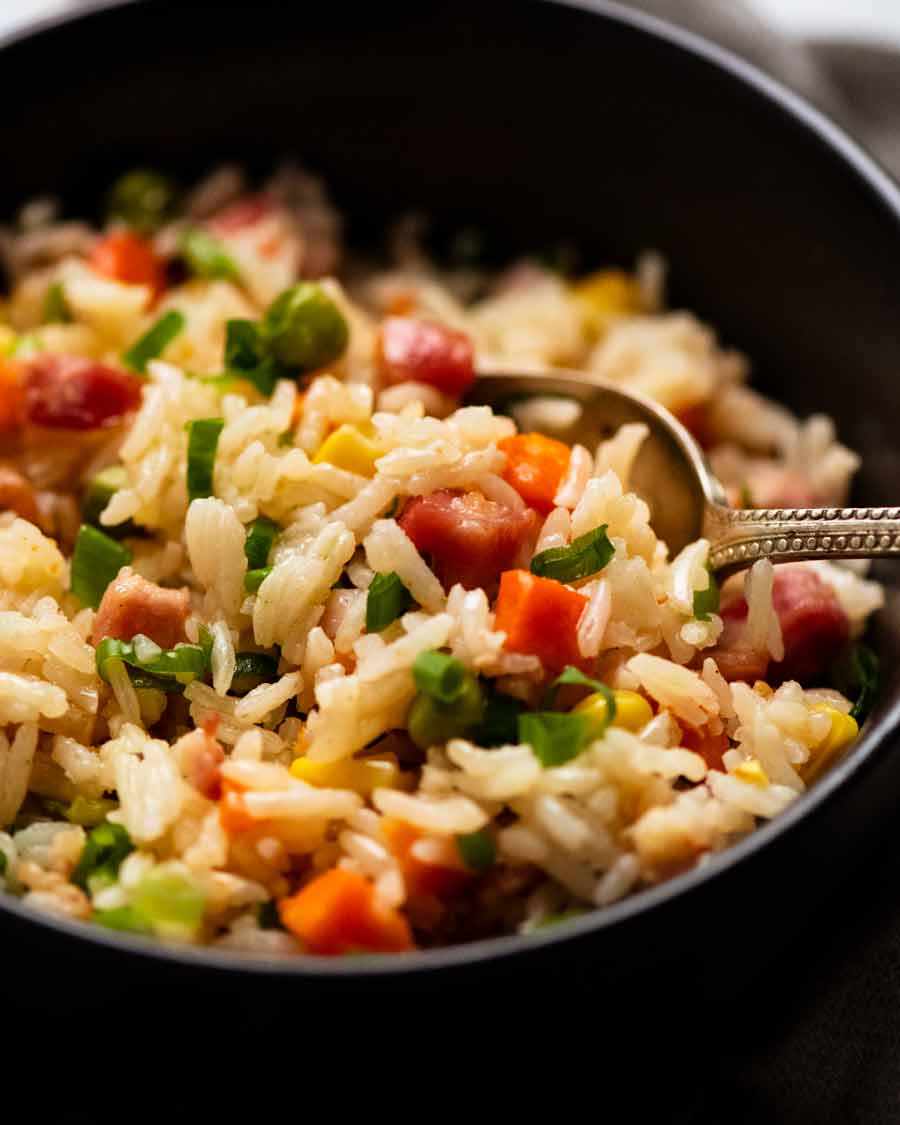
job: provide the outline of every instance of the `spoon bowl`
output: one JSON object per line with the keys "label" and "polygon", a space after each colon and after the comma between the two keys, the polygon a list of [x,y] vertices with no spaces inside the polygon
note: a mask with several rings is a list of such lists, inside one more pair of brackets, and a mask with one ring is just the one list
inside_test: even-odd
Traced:
{"label": "spoon bowl", "polygon": [[654,532],[667,544],[672,556],[701,536],[710,540],[709,568],[721,578],[746,568],[762,557],[778,563],[819,558],[835,559],[900,557],[900,508],[834,508],[734,509],[727,506],[724,489],[711,472],[700,447],[688,430],[662,404],[597,375],[555,368],[549,372],[482,373],[467,397],[468,403],[486,405],[513,418],[522,429],[537,429],[568,444],[580,443],[590,449],[628,423],[643,423],[648,431],[635,461],[629,485],[649,504]]}

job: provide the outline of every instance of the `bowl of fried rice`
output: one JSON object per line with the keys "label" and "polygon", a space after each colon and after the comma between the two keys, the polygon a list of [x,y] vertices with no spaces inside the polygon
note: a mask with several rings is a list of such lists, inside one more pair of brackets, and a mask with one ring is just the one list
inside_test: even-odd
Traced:
{"label": "bowl of fried rice", "polygon": [[[893,575],[864,563],[766,562],[717,585],[704,538],[671,550],[632,474],[648,430],[637,423],[575,443],[554,436],[566,400],[519,399],[503,414],[471,398],[479,373],[575,370],[651,397],[692,431],[733,508],[829,508],[896,501],[898,191],[862,151],[809,106],[723,50],[611,4],[456,4],[365,13],[351,40],[334,12],[285,12],[248,30],[232,9],[182,12],[157,3],[105,7],[8,41],[0,84],[28,108],[0,128],[12,165],[2,184],[4,290],[0,312],[0,914],[11,936],[178,963],[330,980],[563,960],[621,964],[697,956],[697,932],[715,923],[724,962],[771,917],[815,901],[896,797]],[[110,44],[130,43],[127,61],[109,60]]]}

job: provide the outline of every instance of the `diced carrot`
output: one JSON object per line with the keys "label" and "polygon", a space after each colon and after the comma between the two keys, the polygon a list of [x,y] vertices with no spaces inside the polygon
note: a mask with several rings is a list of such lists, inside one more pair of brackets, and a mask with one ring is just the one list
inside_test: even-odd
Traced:
{"label": "diced carrot", "polygon": [[548,514],[554,506],[554,497],[568,468],[571,451],[564,443],[537,433],[515,435],[501,440],[498,444],[499,449],[507,455],[508,461],[503,473],[504,479],[511,484],[527,503],[543,515]]}
{"label": "diced carrot", "polygon": [[244,833],[256,827],[259,822],[250,815],[243,798],[244,788],[232,781],[223,779],[221,785],[221,798],[219,804],[219,819],[224,831],[230,835],[236,835]]}
{"label": "diced carrot", "polygon": [[89,264],[98,272],[117,281],[148,286],[152,291],[154,300],[165,288],[165,273],[163,263],[149,242],[131,231],[115,231],[102,239],[94,246],[88,258]]}
{"label": "diced carrot", "polygon": [[558,671],[570,664],[583,667],[590,663],[581,657],[577,640],[577,625],[587,602],[585,597],[553,579],[536,576],[525,570],[512,570],[502,573],[495,609],[495,628],[506,633],[505,648],[509,651],[536,655],[549,670]]}
{"label": "diced carrot", "polygon": [[378,903],[372,883],[362,875],[339,868],[333,868],[313,880],[293,895],[280,901],[278,905],[282,923],[315,954],[336,955],[359,951],[382,952],[401,952],[414,948],[409,922],[401,913]]}
{"label": "diced carrot", "polygon": [[705,730],[698,730],[689,726],[684,726],[681,742],[682,746],[695,752],[703,757],[709,769],[724,770],[723,756],[730,746],[730,740],[724,732],[714,735]]}
{"label": "diced carrot", "polygon": [[21,374],[21,363],[0,356],[0,433],[8,433],[16,430],[23,425],[25,418],[25,394]]}
{"label": "diced carrot", "polygon": [[461,892],[471,882],[472,874],[465,867],[461,858],[453,866],[425,863],[412,853],[413,845],[423,836],[420,831],[405,821],[392,818],[384,818],[381,826],[389,847],[400,865],[410,898],[436,897],[441,898],[450,897]]}

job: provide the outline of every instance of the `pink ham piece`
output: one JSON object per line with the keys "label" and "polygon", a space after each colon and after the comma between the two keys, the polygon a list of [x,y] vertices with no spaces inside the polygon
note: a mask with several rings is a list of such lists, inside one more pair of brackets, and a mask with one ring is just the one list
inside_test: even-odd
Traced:
{"label": "pink ham piece", "polygon": [[24,372],[25,411],[27,419],[33,425],[47,428],[80,431],[109,427],[118,424],[128,414],[138,408],[141,402],[141,384],[138,379],[115,367],[85,357],[48,354],[37,355],[29,361]]}
{"label": "pink ham piece", "polygon": [[705,654],[713,657],[726,681],[744,680],[748,682],[764,678],[774,682],[796,680],[804,684],[817,683],[849,637],[849,622],[834,591],[812,570],[793,567],[776,569],[773,588],[773,605],[780,621],[785,655],[781,662],[770,662],[769,654],[752,651],[747,642],[747,602],[742,596],[722,607],[720,612],[725,626],[718,646]]}
{"label": "pink ham piece", "polygon": [[147,636],[162,648],[167,649],[185,639],[184,626],[190,606],[188,589],[165,589],[143,578],[128,567],[123,567],[106,590],[96,614],[92,636],[94,646],[107,637],[130,641],[137,633]]}
{"label": "pink ham piece", "polygon": [[458,582],[468,589],[495,586],[502,571],[510,568],[524,542],[535,533],[538,515],[531,509],[525,508],[518,511],[487,499],[479,493],[450,490],[440,490],[429,495],[415,498],[408,502],[398,522],[419,551],[433,556],[433,568],[446,589]]}
{"label": "pink ham piece", "polygon": [[218,800],[221,795],[221,765],[224,760],[224,750],[214,735],[219,722],[217,716],[215,722],[208,726],[205,722],[203,730],[196,730],[180,741],[182,771],[188,782],[204,796],[211,800]]}

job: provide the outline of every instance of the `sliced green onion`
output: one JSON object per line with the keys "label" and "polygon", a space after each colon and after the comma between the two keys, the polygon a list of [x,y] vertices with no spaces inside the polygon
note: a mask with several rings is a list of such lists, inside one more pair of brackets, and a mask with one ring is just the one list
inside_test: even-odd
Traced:
{"label": "sliced green onion", "polygon": [[245,544],[245,555],[250,569],[260,569],[266,567],[270,551],[281,529],[278,524],[264,517],[259,517],[248,526]]}
{"label": "sliced green onion", "polygon": [[170,861],[156,866],[141,878],[131,893],[131,904],[136,913],[150,924],[154,932],[164,937],[186,939],[194,936],[202,921],[204,909],[204,896],[201,889],[183,865],[176,861]]}
{"label": "sliced green onion", "polygon": [[82,603],[93,608],[98,608],[108,585],[115,579],[122,567],[129,565],[133,557],[132,551],[89,524],[82,524],[78,533],[71,565],[70,590]]}
{"label": "sliced green onion", "polygon": [[456,843],[460,856],[467,867],[475,872],[482,872],[490,868],[496,861],[496,850],[493,839],[485,829],[468,834],[456,836]]}
{"label": "sliced green onion", "polygon": [[518,717],[524,706],[519,700],[507,695],[496,693],[489,696],[486,702],[482,724],[473,736],[480,746],[491,747],[513,744],[517,741]]}
{"label": "sliced green onion", "polygon": [[96,647],[96,663],[98,674],[109,683],[108,664],[110,660],[119,660],[142,673],[152,678],[152,682],[138,683],[136,678],[132,678],[133,685],[171,691],[179,689],[171,686],[163,687],[156,681],[163,680],[175,681],[182,686],[206,675],[210,667],[210,653],[203,645],[179,644],[171,649],[164,650],[147,637],[138,633],[130,642],[107,636]]}
{"label": "sliced green onion", "polygon": [[265,653],[249,652],[236,653],[236,664],[231,686],[232,693],[236,695],[243,695],[261,683],[273,681],[277,675],[278,662],[275,657]]}
{"label": "sliced green onion", "polygon": [[114,465],[102,470],[91,479],[86,487],[82,500],[82,513],[84,521],[98,528],[113,539],[147,536],[146,530],[138,525],[131,519],[112,526],[106,527],[101,524],[100,517],[107,506],[114,493],[130,485],[130,479],[127,471],[122,465]]}
{"label": "sliced green onion", "polygon": [[430,695],[422,692],[416,695],[407,715],[407,728],[410,739],[421,749],[442,744],[453,738],[469,735],[479,726],[484,716],[484,697],[478,680],[471,673],[466,673],[461,690],[451,703],[442,702]]}
{"label": "sliced green onion", "polygon": [[261,929],[285,929],[278,910],[277,903],[273,900],[270,900],[260,905],[257,916],[259,925]]}
{"label": "sliced green onion", "polygon": [[107,210],[111,217],[120,219],[140,233],[148,234],[158,229],[174,211],[178,193],[173,182],[161,173],[151,169],[136,169],[125,174],[114,183],[107,201]]}
{"label": "sliced green onion", "polygon": [[264,580],[271,574],[273,567],[267,566],[261,568],[250,570],[246,573],[244,581],[244,586],[246,593],[255,594],[259,589]]}
{"label": "sliced green onion", "polygon": [[323,286],[314,281],[302,281],[293,285],[279,295],[266,310],[261,323],[261,331],[266,342],[268,354],[285,366],[301,372],[311,371],[329,364],[343,354],[349,341],[349,330],[345,318]]}
{"label": "sliced green onion", "polygon": [[150,932],[150,927],[146,920],[131,906],[122,907],[99,911],[95,910],[92,916],[92,921],[107,928],[123,932],[146,933]]}
{"label": "sliced green onion", "polygon": [[409,609],[414,603],[410,594],[397,573],[392,571],[388,573],[377,573],[368,589],[366,608],[366,630],[370,633],[380,632]]}
{"label": "sliced green onion", "polygon": [[428,650],[418,654],[412,666],[413,677],[418,691],[442,703],[450,704],[456,702],[462,694],[466,681],[467,671],[464,665],[454,657],[436,650]]}
{"label": "sliced green onion", "polygon": [[172,309],[161,316],[122,356],[124,363],[134,371],[143,374],[149,361],[158,357],[173,339],[181,333],[185,325],[185,317],[180,311]]}
{"label": "sliced green onion", "polygon": [[135,848],[126,829],[122,826],[105,821],[89,833],[79,861],[70,879],[73,883],[85,890],[95,890],[114,883],[121,863]]}
{"label": "sliced green onion", "polygon": [[197,419],[188,423],[187,488],[190,502],[213,495],[214,464],[219,437],[224,425],[224,419],[218,418]]}
{"label": "sliced green onion", "polygon": [[588,913],[584,908],[573,907],[563,911],[547,914],[530,929],[534,930],[538,930],[554,926]]}
{"label": "sliced green onion", "polygon": [[201,228],[191,228],[182,236],[180,248],[191,272],[196,276],[207,279],[221,279],[237,282],[241,279],[237,266],[220,241],[207,231]]}
{"label": "sliced green onion", "polygon": [[8,863],[7,857],[4,851],[0,850],[0,876],[4,875],[6,871]]}
{"label": "sliced green onion", "polygon": [[256,322],[245,319],[231,319],[226,322],[225,367],[229,374],[249,381],[266,397],[270,396],[279,377],[289,377],[289,372],[283,371],[266,349],[266,343]]}
{"label": "sliced green onion", "polygon": [[585,746],[588,733],[588,719],[583,715],[574,713],[568,714],[550,711],[546,712],[523,712],[518,719],[518,741],[530,745],[535,755],[544,767],[553,767],[562,765],[576,756]]}
{"label": "sliced green onion", "polygon": [[116,801],[103,798],[87,798],[78,794],[69,805],[62,810],[62,815],[72,823],[89,828],[95,827],[103,822],[110,812],[114,811],[118,806]]}
{"label": "sliced green onion", "polygon": [[874,651],[868,646],[860,642],[847,649],[835,663],[832,669],[832,679],[837,689],[849,699],[856,699],[850,714],[860,726],[869,715],[876,700],[880,689],[880,660]]}
{"label": "sliced green onion", "polygon": [[42,307],[42,323],[70,323],[74,318],[66,300],[64,287],[62,282],[58,281],[51,284],[46,291]]}
{"label": "sliced green onion", "polygon": [[545,708],[551,708],[557,692],[560,687],[566,685],[575,685],[587,687],[603,696],[606,703],[605,719],[602,725],[593,727],[591,733],[592,738],[599,738],[608,726],[615,720],[617,707],[614,694],[603,682],[587,676],[576,667],[569,665],[563,671],[553,682],[548,689],[544,701]]}
{"label": "sliced green onion", "polygon": [[693,616],[698,620],[706,622],[710,621],[711,615],[718,612],[720,600],[720,593],[718,584],[712,572],[709,570],[709,583],[706,589],[695,591],[693,599]]}
{"label": "sliced green onion", "polygon": [[566,583],[580,580],[601,571],[614,556],[615,550],[606,533],[608,525],[603,525],[575,539],[568,547],[553,548],[540,552],[531,560],[531,573]]}

